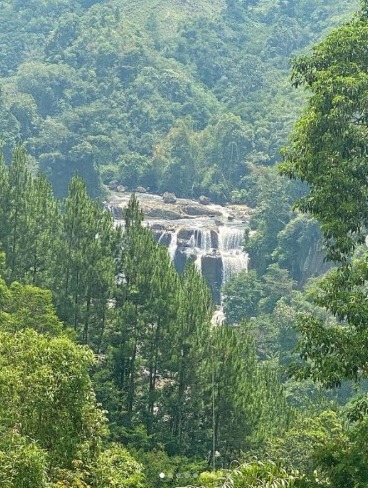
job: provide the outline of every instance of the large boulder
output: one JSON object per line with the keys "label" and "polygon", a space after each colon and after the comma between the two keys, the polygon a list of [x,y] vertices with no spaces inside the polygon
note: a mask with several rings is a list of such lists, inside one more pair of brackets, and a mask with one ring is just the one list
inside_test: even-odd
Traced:
{"label": "large boulder", "polygon": [[202,256],[201,267],[203,276],[207,283],[210,288],[212,297],[214,303],[221,304],[221,288],[223,276],[223,269],[222,256],[217,252],[213,252],[213,253]]}
{"label": "large boulder", "polygon": [[194,234],[194,229],[184,227],[179,229],[177,237],[179,242],[188,242]]}
{"label": "large boulder", "polygon": [[212,248],[217,249],[218,249],[219,245],[219,239],[217,231],[213,230],[211,230],[211,242]]}
{"label": "large boulder", "polygon": [[142,208],[145,216],[148,217],[160,219],[165,220],[177,220],[183,218],[183,216],[178,212],[177,212],[163,208],[157,207],[147,207],[142,205]]}
{"label": "large boulder", "polygon": [[174,258],[174,264],[176,271],[181,275],[184,271],[185,267],[187,263],[187,254],[186,254],[184,249],[182,248],[177,248],[176,251]]}
{"label": "large boulder", "polygon": [[191,205],[186,205],[182,207],[183,212],[190,216],[219,216],[222,214],[219,211],[204,207],[198,204],[189,204]]}
{"label": "large boulder", "polygon": [[199,198],[199,203],[203,205],[209,205],[211,202],[210,198],[206,196],[202,195]]}
{"label": "large boulder", "polygon": [[188,260],[190,260],[194,262],[196,258],[195,252],[189,248],[185,247],[178,247],[175,254],[174,261],[174,265],[177,272],[181,274],[184,270]]}
{"label": "large boulder", "polygon": [[169,247],[170,244],[172,239],[172,233],[165,230],[155,229],[154,230],[151,226],[151,231],[156,242],[160,244],[160,245],[164,245],[165,247]]}
{"label": "large boulder", "polygon": [[161,232],[161,233],[158,239],[157,238],[158,243],[167,247],[169,247],[170,244],[172,239],[172,234],[171,232],[163,231],[165,232]]}
{"label": "large boulder", "polygon": [[111,190],[116,190],[119,184],[120,183],[116,180],[111,180],[108,184],[108,188]]}
{"label": "large boulder", "polygon": [[156,242],[159,242],[160,239],[163,234],[163,232],[159,230],[157,230],[151,229],[152,234]]}
{"label": "large boulder", "polygon": [[121,220],[122,220],[124,215],[123,213],[123,209],[120,207],[114,205],[110,205],[109,208],[114,218],[114,219]]}
{"label": "large boulder", "polygon": [[176,203],[177,199],[175,193],[165,192],[162,197],[163,198],[163,202],[169,204]]}
{"label": "large boulder", "polygon": [[141,186],[139,186],[136,188],[136,192],[139,193],[147,193],[148,191],[147,189]]}

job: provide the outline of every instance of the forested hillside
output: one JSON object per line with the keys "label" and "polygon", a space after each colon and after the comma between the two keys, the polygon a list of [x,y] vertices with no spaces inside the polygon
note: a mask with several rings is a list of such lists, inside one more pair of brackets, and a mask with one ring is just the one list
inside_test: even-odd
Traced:
{"label": "forested hillside", "polygon": [[18,141],[23,141],[39,168],[50,177],[57,195],[65,195],[69,178],[76,170],[85,179],[91,194],[101,193],[101,181],[116,179],[130,189],[142,184],[154,191],[175,191],[178,195],[197,196],[203,193],[218,201],[247,198],[245,189],[252,178],[252,165],[273,165],[279,158],[279,149],[283,145],[302,104],[303,94],[292,90],[289,80],[289,59],[317,40],[354,9],[354,2],[344,0],[242,1],[128,1],[2,0],[0,15],[0,43],[1,131],[7,159]]}
{"label": "forested hillside", "polygon": [[[0,165],[0,196],[1,242],[6,255],[1,254],[1,271],[9,286],[1,279],[0,297],[1,363],[4,367],[0,381],[0,427],[6,435],[0,454],[11,463],[0,467],[0,479],[8,476],[15,484],[17,475],[26,480],[26,474],[17,474],[28,461],[33,470],[28,476],[37,480],[33,486],[89,486],[140,486],[141,469],[119,445],[128,446],[150,471],[153,478],[146,481],[154,485],[163,466],[194,464],[195,473],[203,470],[213,457],[212,444],[221,450],[222,462],[230,463],[240,452],[265,443],[267,439],[287,425],[291,413],[276,371],[271,365],[258,363],[253,341],[245,328],[211,327],[212,305],[209,292],[201,276],[191,264],[181,277],[176,273],[166,249],[155,242],[150,230],[142,226],[143,216],[133,196],[127,209],[124,229],[114,226],[112,215],[99,204],[89,198],[83,181],[76,176],[71,180],[66,198],[58,204],[44,175],[32,176],[24,150],[20,148],[15,152],[10,168]],[[106,431],[106,420],[92,393],[92,383],[98,399],[108,414],[110,432]],[[13,455],[17,441],[23,447],[17,459]],[[104,457],[111,458],[111,467],[102,467]],[[76,484],[58,485],[70,479]],[[20,437],[12,437],[12,429]]]}
{"label": "forested hillside", "polygon": [[[0,158],[0,484],[4,488],[158,488],[166,485],[205,488],[367,488],[368,482],[367,428],[368,424],[367,247],[368,210],[367,187],[368,0],[357,5],[347,1],[312,0],[207,0],[137,1],[4,0],[0,2],[0,125],[4,156]],[[221,324],[212,320],[215,308],[204,279],[190,260],[179,275],[166,248],[155,241],[134,192],[118,223],[102,200],[111,179],[131,189],[142,185],[154,192],[173,191],[179,196],[197,197],[204,194],[219,203],[242,202],[249,206],[250,223],[244,226],[244,246],[250,256],[250,266],[227,282],[221,298],[227,320]]]}

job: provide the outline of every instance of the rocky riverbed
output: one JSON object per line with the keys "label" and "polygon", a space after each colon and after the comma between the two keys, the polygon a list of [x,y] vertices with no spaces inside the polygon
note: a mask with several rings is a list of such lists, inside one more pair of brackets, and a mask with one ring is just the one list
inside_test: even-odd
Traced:
{"label": "rocky riverbed", "polygon": [[[248,262],[248,256],[242,246],[245,230],[248,225],[252,209],[244,205],[217,205],[202,199],[203,203],[193,200],[173,197],[164,201],[163,196],[146,193],[135,193],[145,216],[145,224],[150,227],[157,242],[168,247],[170,255],[178,272],[182,272],[188,259],[193,261],[208,283],[215,303],[221,304],[221,290],[224,284],[235,274],[247,268]],[[131,192],[124,192],[112,191],[105,205],[111,210],[116,220],[123,220],[123,210],[127,205],[131,196]]]}

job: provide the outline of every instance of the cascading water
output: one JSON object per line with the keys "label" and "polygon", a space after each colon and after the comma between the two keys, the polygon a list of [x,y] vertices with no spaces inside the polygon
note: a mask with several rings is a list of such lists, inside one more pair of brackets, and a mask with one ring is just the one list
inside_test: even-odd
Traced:
{"label": "cascading water", "polygon": [[[163,232],[159,238],[158,240],[158,244],[164,244],[164,240],[167,234],[167,232]],[[171,237],[171,234],[170,235]]]}
{"label": "cascading water", "polygon": [[208,229],[196,229],[194,232],[194,250],[196,257],[194,263],[198,271],[202,274],[202,257],[211,251],[212,247],[212,242],[211,231]]}
{"label": "cascading water", "polygon": [[198,255],[195,260],[194,263],[195,266],[197,270],[201,275],[202,273],[202,256],[200,255]]}
{"label": "cascading water", "polygon": [[173,262],[175,261],[175,257],[177,249],[178,237],[178,230],[171,232],[171,238],[170,243],[168,249],[170,257]]}
{"label": "cascading water", "polygon": [[243,228],[232,226],[221,226],[219,229],[219,251],[222,257],[223,271],[223,275],[222,286],[228,282],[233,276],[248,268],[248,254],[242,250],[242,245],[244,237],[244,232]]}
{"label": "cascading water", "polygon": [[[138,194],[139,201],[145,214],[145,221],[147,226],[152,228],[152,232],[159,243],[168,247],[168,251],[171,259],[175,264],[177,271],[181,273],[184,269],[187,261],[192,260],[209,285],[215,303],[221,305],[221,289],[232,277],[241,271],[247,269],[248,257],[242,248],[244,228],[249,216],[249,209],[244,206],[223,206],[212,204],[204,206],[195,201],[183,199],[177,199],[176,203],[171,204],[162,202],[162,196],[149,194]],[[113,211],[117,219],[121,219],[120,215],[132,196],[128,193],[123,192],[114,195],[106,204],[107,209]],[[215,322],[222,322],[221,309]]]}
{"label": "cascading water", "polygon": [[[244,252],[242,247],[244,236],[244,231],[243,226],[229,225],[220,225],[219,227],[209,228],[205,228],[189,230],[188,227],[180,227],[171,232],[171,238],[169,246],[169,254],[173,262],[178,250],[188,258],[193,259],[195,265],[200,273],[204,272],[203,265],[203,258],[216,257],[221,260],[222,266],[222,277],[220,285],[221,289],[233,276],[248,268],[248,254]],[[218,235],[218,243],[213,242],[213,235]],[[181,231],[183,231],[186,237],[183,244]]]}
{"label": "cascading water", "polygon": [[212,242],[211,231],[208,229],[197,229],[194,234],[195,238],[195,247],[201,251],[202,253],[206,253],[210,251],[212,247]]}

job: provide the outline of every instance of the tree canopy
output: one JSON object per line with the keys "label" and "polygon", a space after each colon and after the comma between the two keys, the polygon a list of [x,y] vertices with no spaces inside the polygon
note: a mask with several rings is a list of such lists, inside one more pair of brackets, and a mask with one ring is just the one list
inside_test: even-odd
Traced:
{"label": "tree canopy", "polygon": [[7,161],[19,140],[23,141],[35,162],[49,177],[58,196],[66,195],[69,178],[77,171],[84,179],[91,195],[102,194],[101,177],[104,183],[114,180],[132,189],[142,185],[156,191],[173,191],[182,195],[199,197],[203,192],[218,201],[230,201],[233,191],[244,188],[247,175],[246,162],[268,167],[279,160],[279,147],[286,142],[287,135],[300,110],[302,95],[292,91],[288,83],[289,59],[315,41],[355,7],[348,0],[308,2],[297,0],[292,7],[290,2],[200,0],[195,4],[184,2],[138,1],[135,6],[129,1],[33,1],[3,0],[0,16],[1,29],[0,40],[4,53],[0,61],[0,130]]}
{"label": "tree canopy", "polygon": [[366,189],[367,149],[365,104],[367,70],[365,47],[368,34],[366,5],[363,1],[361,11],[356,14],[351,21],[337,29],[313,49],[310,55],[299,58],[294,64],[293,73],[294,85],[305,85],[311,94],[307,108],[297,124],[289,146],[284,152],[285,161],[281,166],[281,171],[291,177],[301,179],[309,184],[309,192],[298,200],[296,205],[300,210],[310,213],[320,221],[327,257],[339,265],[323,279],[314,294],[316,303],[324,307],[337,319],[326,324],[319,318],[301,321],[299,329],[302,334],[300,348],[302,356],[309,360],[309,365],[305,372],[318,380],[330,385],[339,384],[344,378],[355,379],[366,377],[367,368],[363,345],[366,341],[366,249],[363,245],[367,231],[367,193]]}

